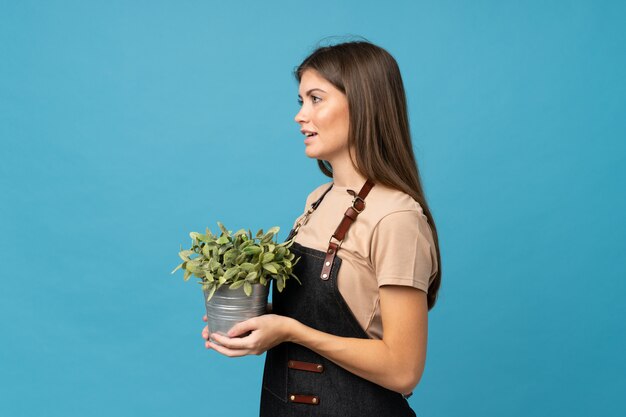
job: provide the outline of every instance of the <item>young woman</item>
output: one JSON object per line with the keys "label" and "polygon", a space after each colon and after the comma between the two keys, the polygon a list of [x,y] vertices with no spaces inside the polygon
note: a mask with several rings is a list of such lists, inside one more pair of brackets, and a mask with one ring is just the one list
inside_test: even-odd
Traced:
{"label": "young woman", "polygon": [[435,304],[441,276],[439,248],[435,224],[425,199],[412,148],[403,83],[397,63],[387,51],[366,41],[356,41],[317,48],[294,72],[299,83],[300,111],[294,116],[303,134],[306,156],[317,159],[320,170],[333,181],[320,185],[308,195],[303,214],[297,219],[287,239],[295,239],[291,250],[302,259],[293,268],[303,285],[291,281],[281,293],[273,288],[273,313],[247,320],[234,327],[227,336],[211,333],[206,326],[202,332],[207,347],[227,356],[258,355],[266,352],[260,416],[415,416],[406,399],[420,381],[425,365],[427,341],[427,313]]}

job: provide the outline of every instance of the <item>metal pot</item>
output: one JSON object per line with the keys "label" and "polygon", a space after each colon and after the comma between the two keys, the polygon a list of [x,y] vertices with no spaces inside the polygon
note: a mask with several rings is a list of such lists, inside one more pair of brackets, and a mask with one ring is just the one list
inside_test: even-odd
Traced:
{"label": "metal pot", "polygon": [[253,284],[251,296],[247,296],[242,287],[232,290],[226,284],[216,290],[211,299],[207,302],[208,291],[204,291],[204,295],[206,307],[208,329],[211,334],[215,332],[225,335],[236,324],[253,317],[259,316],[266,313],[269,285]]}

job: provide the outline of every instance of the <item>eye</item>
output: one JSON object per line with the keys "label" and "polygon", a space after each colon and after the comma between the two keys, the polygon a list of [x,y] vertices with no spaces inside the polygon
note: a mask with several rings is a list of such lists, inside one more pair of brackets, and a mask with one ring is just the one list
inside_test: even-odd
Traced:
{"label": "eye", "polygon": [[[321,98],[317,96],[313,96],[313,95],[311,96],[313,103],[317,103],[317,102],[321,101]],[[303,100],[299,98],[298,97],[297,101],[300,106],[304,105],[303,104]]]}

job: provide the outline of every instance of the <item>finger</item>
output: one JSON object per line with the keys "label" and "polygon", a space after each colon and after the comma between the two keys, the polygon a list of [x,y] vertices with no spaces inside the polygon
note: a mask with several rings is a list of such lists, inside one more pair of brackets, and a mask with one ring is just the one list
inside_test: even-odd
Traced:
{"label": "finger", "polygon": [[203,330],[202,331],[202,336],[205,340],[206,339],[209,337],[209,331],[208,326],[205,326]]}
{"label": "finger", "polygon": [[223,346],[230,349],[250,349],[248,338],[232,338],[216,333],[211,334],[211,339],[217,342]]}
{"label": "finger", "polygon": [[214,343],[209,340],[207,343],[208,347],[226,356],[231,357],[238,357],[243,356],[247,354],[247,351],[243,350],[233,350],[231,349]]}
{"label": "finger", "polygon": [[207,322],[208,318],[207,320],[207,315],[204,315],[202,320],[206,322]]}
{"label": "finger", "polygon": [[257,322],[256,318],[252,318],[237,324],[230,329],[227,334],[230,337],[235,337],[244,334],[257,328]]}

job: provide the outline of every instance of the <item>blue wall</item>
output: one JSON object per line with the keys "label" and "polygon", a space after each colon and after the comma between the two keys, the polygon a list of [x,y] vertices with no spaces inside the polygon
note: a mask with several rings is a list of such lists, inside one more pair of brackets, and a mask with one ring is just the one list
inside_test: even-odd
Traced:
{"label": "blue wall", "polygon": [[290,72],[322,38],[332,35],[360,35],[388,49],[399,61],[407,91],[415,150],[441,239],[443,282],[438,305],[430,314],[427,371],[410,402],[420,416],[623,416],[626,412],[625,308],[626,181],[626,3],[615,1],[471,1],[395,2],[394,7],[371,1],[262,2],[154,1],[13,1],[0,5],[0,276],[0,416],[256,416],[264,357],[226,358],[205,349],[201,337],[203,306],[199,285],[168,274],[178,262],[177,251],[189,242],[188,232],[213,227],[218,219],[231,229],[279,226],[284,239],[308,192],[326,179],[306,156],[294,115],[298,111],[297,85]]}

